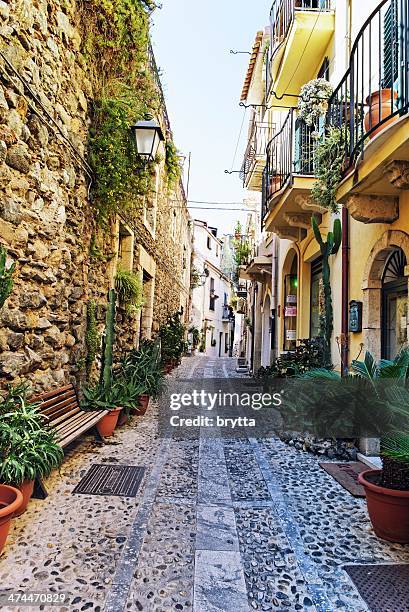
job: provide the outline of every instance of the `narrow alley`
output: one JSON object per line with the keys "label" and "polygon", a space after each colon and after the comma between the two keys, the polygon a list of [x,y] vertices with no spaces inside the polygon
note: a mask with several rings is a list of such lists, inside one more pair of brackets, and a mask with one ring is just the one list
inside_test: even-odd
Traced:
{"label": "narrow alley", "polygon": [[[277,439],[226,439],[211,437],[160,439],[157,435],[157,410],[153,403],[144,417],[134,417],[131,426],[118,430],[107,444],[96,443],[90,434],[79,441],[68,453],[59,473],[55,471],[45,484],[51,493],[46,500],[32,500],[24,516],[14,523],[7,548],[0,560],[0,582],[3,590],[52,592],[66,595],[66,605],[58,604],[60,612],[87,610],[117,612],[124,610],[167,612],[174,610],[201,612],[263,610],[363,611],[367,609],[344,568],[352,564],[409,563],[409,551],[404,546],[383,542],[374,536],[363,499],[355,499],[319,467],[317,458],[288,446]],[[146,469],[137,497],[102,496],[73,494],[73,489],[94,463],[141,466]],[[181,390],[193,378],[228,378],[234,388],[236,359],[198,357],[184,358],[182,365],[169,377],[170,388]]]}

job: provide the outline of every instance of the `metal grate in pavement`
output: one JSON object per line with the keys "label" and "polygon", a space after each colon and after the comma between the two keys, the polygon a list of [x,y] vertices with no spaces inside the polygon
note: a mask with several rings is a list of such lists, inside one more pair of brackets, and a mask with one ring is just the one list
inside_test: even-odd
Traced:
{"label": "metal grate in pavement", "polygon": [[409,565],[397,565],[357,565],[345,566],[344,568],[354,583],[361,596],[367,604],[371,612],[409,612]]}
{"label": "metal grate in pavement", "polygon": [[144,467],[121,465],[97,464],[93,464],[88,472],[73,490],[73,494],[101,495],[112,496],[135,497],[137,493],[146,469]]}

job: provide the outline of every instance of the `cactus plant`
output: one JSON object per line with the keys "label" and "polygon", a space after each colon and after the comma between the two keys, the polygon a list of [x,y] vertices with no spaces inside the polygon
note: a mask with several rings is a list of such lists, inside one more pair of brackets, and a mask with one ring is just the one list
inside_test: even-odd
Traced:
{"label": "cactus plant", "polygon": [[329,260],[330,256],[337,253],[340,247],[342,238],[342,229],[340,219],[335,219],[333,225],[333,231],[328,232],[326,241],[324,242],[315,215],[312,218],[312,228],[316,239],[320,247],[322,258],[323,289],[324,291],[324,311],[320,318],[320,335],[325,339],[325,354],[326,360],[329,364],[331,360],[330,353],[330,345],[333,328],[333,312],[332,295],[330,279],[330,269]]}
{"label": "cactus plant", "polygon": [[0,245],[0,307],[1,309],[6,300],[9,296],[12,290],[14,282],[12,277],[15,269],[15,263],[13,263],[7,267],[7,252],[5,248]]}
{"label": "cactus plant", "polygon": [[114,289],[110,289],[108,305],[106,316],[106,321],[103,344],[103,357],[101,371],[101,378],[100,383],[106,391],[111,387],[112,383],[113,348],[115,340],[115,325],[116,303],[116,293]]}

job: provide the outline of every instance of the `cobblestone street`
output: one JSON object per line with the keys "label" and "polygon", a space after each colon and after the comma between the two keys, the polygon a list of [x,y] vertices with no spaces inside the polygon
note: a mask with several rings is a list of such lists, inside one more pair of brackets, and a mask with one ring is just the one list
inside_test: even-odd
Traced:
{"label": "cobblestone street", "polygon": [[[16,521],[0,561],[0,582],[2,589],[45,592],[50,591],[70,594],[70,605],[60,610],[154,611],[241,612],[248,610],[342,610],[358,612],[368,610],[342,567],[356,563],[409,563],[408,547],[383,542],[374,535],[367,514],[365,500],[353,498],[319,466],[317,458],[275,440],[201,438],[197,439],[158,439],[157,434],[157,412],[152,404],[145,416],[134,418],[131,424],[119,430],[107,445],[97,444],[91,435],[70,449],[60,472],[55,472],[46,484],[50,494],[46,500],[32,500],[26,513]],[[117,463],[147,467],[137,498],[72,495],[72,490],[93,463]],[[183,386],[183,378],[230,378],[234,382],[236,360],[190,357],[168,378],[171,386]]]}

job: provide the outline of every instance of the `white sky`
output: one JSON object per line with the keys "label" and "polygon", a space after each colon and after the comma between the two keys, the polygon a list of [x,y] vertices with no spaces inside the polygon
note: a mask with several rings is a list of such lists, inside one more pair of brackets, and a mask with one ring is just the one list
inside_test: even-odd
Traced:
{"label": "white sky", "polygon": [[[154,50],[158,65],[162,72],[162,80],[176,146],[185,155],[192,154],[189,199],[217,202],[242,202],[245,192],[237,174],[225,175],[224,169],[239,170],[242,162],[248,126],[248,111],[245,118],[242,135],[233,168],[232,164],[245,110],[238,105],[250,55],[230,55],[229,50],[250,51],[257,31],[267,25],[272,0],[163,0],[164,7],[154,12],[152,34]],[[190,210],[193,217],[205,220],[210,224],[219,228],[220,234],[232,232],[237,219],[245,220],[245,214],[237,211]]]}

